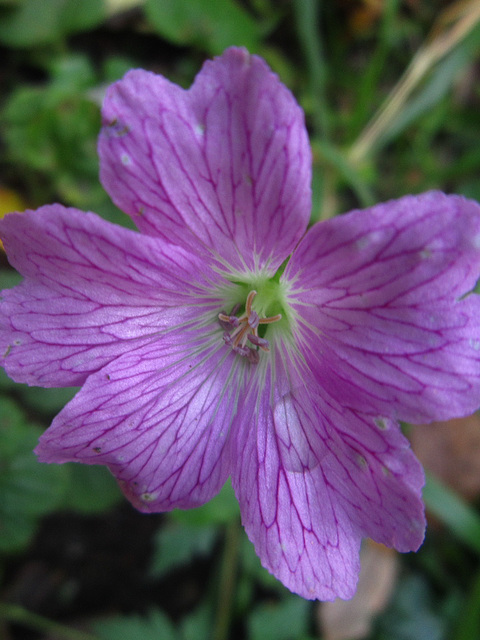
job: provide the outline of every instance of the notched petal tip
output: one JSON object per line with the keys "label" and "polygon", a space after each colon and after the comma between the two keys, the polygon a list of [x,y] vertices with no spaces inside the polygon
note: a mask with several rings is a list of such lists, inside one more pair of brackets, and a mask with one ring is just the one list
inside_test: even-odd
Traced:
{"label": "notched petal tip", "polygon": [[261,58],[249,54],[245,49],[230,48],[223,55],[205,63],[190,89],[184,90],[160,76],[139,70],[132,71],[108,90],[102,111],[104,126],[99,144],[102,183],[118,207],[132,217],[140,230],[151,235],[159,235],[195,251],[208,247],[236,268],[259,268],[269,263],[273,270],[283,261],[305,231],[310,211],[311,154],[302,111],[293,96]]}

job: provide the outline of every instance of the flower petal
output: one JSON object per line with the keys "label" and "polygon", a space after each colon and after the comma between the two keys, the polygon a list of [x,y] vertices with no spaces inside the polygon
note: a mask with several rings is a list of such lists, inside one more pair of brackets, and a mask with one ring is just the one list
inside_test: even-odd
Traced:
{"label": "flower petal", "polygon": [[480,205],[464,198],[433,192],[416,197],[410,196],[362,211],[356,211],[314,226],[300,244],[283,276],[292,282],[292,303],[298,315],[297,340],[318,382],[337,400],[354,409],[387,415],[413,422],[425,422],[469,414],[480,405],[480,298],[473,294],[463,297],[472,289],[480,272]]}
{"label": "flower petal", "polygon": [[51,204],[36,211],[8,215],[0,223],[0,233],[11,263],[27,280],[13,289],[2,292],[3,300],[0,306],[0,350],[7,373],[17,381],[44,386],[73,386],[82,384],[89,373],[97,370],[126,350],[147,343],[172,327],[195,319],[200,301],[205,302],[207,279],[216,277],[207,266],[182,249],[168,245],[160,239],[150,238],[106,222],[95,215]]}
{"label": "flower petal", "polygon": [[291,94],[260,58],[249,55],[246,50],[232,48],[216,59],[205,64],[188,92],[151,72],[133,70],[108,90],[103,109],[104,126],[99,143],[102,182],[116,204],[132,217],[140,230],[198,250],[200,243],[215,251],[231,266],[253,268],[271,262],[274,270],[286,258],[305,231],[310,213],[311,154],[302,111]]}
{"label": "flower petal", "polygon": [[[258,390],[252,386],[250,402],[257,406],[253,415],[243,415],[232,459],[237,461],[231,478],[240,504],[244,526],[264,566],[291,590],[308,599],[332,600],[336,597],[349,598],[354,592],[359,570],[359,550],[361,538],[367,536],[402,551],[418,549],[423,539],[425,523],[421,498],[422,470],[395,422],[357,414],[320,395],[314,381],[304,382],[280,396],[285,387],[276,380],[274,390],[267,374],[265,388],[258,403],[253,400]],[[285,450],[299,448],[305,436],[312,442],[313,430],[321,444],[317,450],[317,465],[306,464],[302,471],[285,465]],[[277,412],[276,405],[286,403],[290,410]],[[285,436],[288,432],[291,439],[288,448]]]}
{"label": "flower petal", "polygon": [[89,377],[81,390],[57,417],[40,439],[36,452],[42,462],[78,462],[107,465],[115,476],[128,499],[141,511],[152,512],[166,511],[175,507],[188,508],[200,505],[215,495],[228,477],[230,468],[229,446],[230,428],[242,384],[242,371],[246,366],[224,348],[218,348],[217,335],[210,340],[203,329],[189,333],[178,331],[167,335],[150,345],[145,345],[120,357]]}

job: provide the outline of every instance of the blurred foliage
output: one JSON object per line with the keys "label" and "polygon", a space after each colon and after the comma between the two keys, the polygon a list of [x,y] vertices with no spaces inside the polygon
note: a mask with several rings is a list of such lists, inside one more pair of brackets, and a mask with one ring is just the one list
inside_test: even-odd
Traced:
{"label": "blurred foliage", "polygon": [[27,545],[35,531],[39,517],[57,509],[61,504],[67,481],[68,469],[58,465],[39,465],[33,452],[38,438],[38,429],[31,425],[16,403],[5,396],[0,396],[0,405],[2,410],[0,418],[0,494],[2,498],[0,502],[0,552],[18,551]]}
{"label": "blurred foliage", "polygon": [[389,609],[379,621],[378,640],[432,640],[448,640],[446,620],[436,605],[434,597],[427,583],[419,577],[410,576],[400,581],[393,601]]}
{"label": "blurred foliage", "polygon": [[[115,222],[131,224],[111,203],[98,181],[97,137],[100,124],[100,106],[106,86],[134,66],[152,69],[188,87],[204,59],[235,43],[263,56],[295,94],[304,109],[311,137],[314,163],[312,220],[324,219],[355,207],[436,187],[480,199],[480,35],[478,2],[435,0],[322,1],[311,0],[0,0],[0,53],[2,57],[0,107],[0,216],[10,208],[34,207],[54,201],[96,212]],[[240,531],[238,505],[229,482],[217,498],[199,509],[167,513],[153,538],[147,575],[153,586],[169,583],[173,575],[209,563],[201,595],[183,612],[163,610],[163,602],[146,602],[141,610],[103,611],[101,601],[91,614],[98,618],[91,626],[96,638],[197,640],[228,637],[255,640],[304,640],[323,637],[315,624],[315,606],[292,595],[262,568],[251,544]],[[118,504],[121,493],[105,468],[38,464],[32,452],[39,434],[74,393],[75,389],[36,389],[12,383],[0,369],[0,576],[29,549],[46,516],[56,513],[106,514]],[[402,573],[389,607],[378,618],[369,640],[476,640],[480,635],[480,517],[478,509],[432,478],[426,486],[426,502],[444,529],[433,529],[418,555],[402,557]],[[0,254],[0,289],[14,286],[19,279]],[[46,630],[49,623],[24,614],[24,625]],[[19,622],[21,615],[4,610],[0,615]]]}
{"label": "blurred foliage", "polygon": [[232,0],[205,0],[192,3],[188,0],[147,0],[145,7],[146,15],[156,32],[165,39],[175,44],[197,46],[214,55],[220,54],[227,46],[238,45],[243,45],[253,52],[258,51],[263,28],[261,23],[257,21],[237,3]]}
{"label": "blurred foliage", "polygon": [[165,614],[158,610],[154,610],[144,617],[136,616],[124,617],[111,620],[100,621],[95,624],[95,630],[102,640],[117,640],[120,638],[127,638],[130,640],[157,640],[161,638],[163,640],[180,640],[181,636],[177,634],[175,627]]}
{"label": "blurred foliage", "polygon": [[102,0],[84,0],[80,3],[76,0],[24,0],[18,0],[14,2],[7,2],[5,7],[0,7],[0,43],[12,47],[32,47],[56,42],[67,35],[95,27],[105,19],[105,6]]}

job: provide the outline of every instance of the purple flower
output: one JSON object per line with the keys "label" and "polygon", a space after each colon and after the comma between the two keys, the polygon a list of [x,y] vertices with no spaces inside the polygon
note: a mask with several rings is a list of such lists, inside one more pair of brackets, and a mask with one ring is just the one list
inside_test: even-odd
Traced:
{"label": "purple flower", "polygon": [[212,498],[231,475],[246,530],[264,566],[290,589],[307,598],[351,597],[358,577],[360,540],[366,536],[404,552],[420,547],[425,525],[421,495],[423,473],[396,421],[425,422],[469,414],[480,405],[480,304],[472,290],[480,271],[480,205],[462,198],[435,192],[403,198],[316,224],[309,231],[311,158],[302,110],[262,60],[239,49],[230,49],[213,62],[207,62],[188,92],[152,73],[135,69],[109,89],[103,109],[103,128],[100,139],[101,180],[115,203],[135,221],[140,233],[115,226],[94,215],[56,204],[7,217],[0,224],[1,234],[11,262],[26,278],[20,285],[3,293],[0,321],[0,351],[6,371],[15,380],[45,387],[83,386],[41,438],[37,451],[40,461],[107,464],[132,504],[146,513],[194,507]]}

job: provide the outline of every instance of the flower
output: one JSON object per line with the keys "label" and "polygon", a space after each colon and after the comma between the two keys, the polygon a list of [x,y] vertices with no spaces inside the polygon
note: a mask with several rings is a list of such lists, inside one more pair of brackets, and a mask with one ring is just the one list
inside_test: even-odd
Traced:
{"label": "flower", "polygon": [[99,146],[102,182],[115,204],[132,217],[140,232],[114,226],[95,215],[54,204],[4,218],[0,230],[10,261],[24,276],[24,283],[2,293],[0,347],[6,372],[15,380],[45,387],[83,386],[41,438],[36,451],[41,461],[108,465],[131,503],[146,513],[194,507],[212,499],[230,475],[240,506],[243,524],[264,566],[290,589],[307,598],[352,597],[358,573],[360,540],[366,536],[404,552],[420,547],[425,525],[421,495],[423,473],[396,421],[425,422],[469,414],[480,405],[480,298],[471,292],[480,269],[480,206],[472,201],[435,192],[403,198],[316,224],[307,231],[310,209],[311,156],[302,110],[262,59],[234,47],[205,65],[188,91],[161,77],[139,69],[130,72],[106,92]]}

